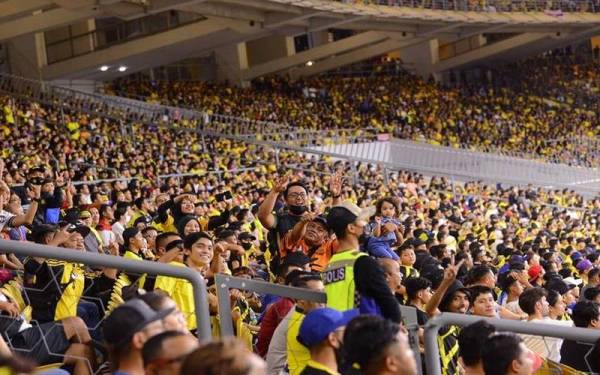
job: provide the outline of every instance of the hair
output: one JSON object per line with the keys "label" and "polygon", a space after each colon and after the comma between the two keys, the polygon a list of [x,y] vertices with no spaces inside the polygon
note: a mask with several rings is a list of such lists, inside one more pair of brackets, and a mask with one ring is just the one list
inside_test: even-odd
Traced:
{"label": "hair", "polygon": [[600,275],[600,268],[598,267],[593,267],[588,273],[588,279],[590,279],[599,275]]}
{"label": "hair", "polygon": [[496,330],[494,326],[483,320],[481,320],[469,325],[461,330],[458,337],[459,351],[459,355],[466,366],[475,366],[481,361],[481,352],[485,342]]}
{"label": "hair", "polygon": [[159,311],[163,310],[163,304],[171,298],[162,290],[159,289],[154,291],[141,294],[135,297],[143,301],[155,311]]}
{"label": "hair", "polygon": [[467,284],[470,285],[474,284],[481,281],[482,279],[492,271],[490,267],[483,265],[477,265],[470,270],[467,275]]}
{"label": "hair", "polygon": [[558,301],[559,297],[561,296],[557,291],[553,290],[547,290],[547,295],[546,297],[548,302],[550,306],[554,307]]}
{"label": "hair", "polygon": [[116,221],[118,221],[124,216],[127,211],[127,207],[125,206],[119,206],[115,209],[114,213],[114,217]]}
{"label": "hair", "polygon": [[494,293],[492,289],[486,286],[479,285],[475,285],[477,286],[470,287],[469,300],[470,306],[474,306],[473,305],[478,296],[484,294],[490,294],[494,297]]}
{"label": "hair", "polygon": [[145,366],[151,362],[159,358],[163,351],[163,343],[169,339],[186,335],[185,333],[178,331],[174,331],[172,330],[163,332],[149,339],[144,345],[142,351],[142,355],[143,361]]}
{"label": "hair", "polygon": [[207,233],[202,231],[198,232],[190,233],[190,234],[184,238],[184,248],[189,249],[199,240],[203,238],[213,241],[212,237]]}
{"label": "hair", "polygon": [[[303,288],[308,288],[308,282],[313,281],[321,281],[322,279],[320,274],[315,272],[309,272],[305,271],[295,270],[290,273],[291,278],[290,279],[290,285],[294,287]],[[292,277],[292,273],[294,274]]]}
{"label": "hair", "polygon": [[395,323],[378,316],[372,315],[360,315],[351,321],[346,327],[344,335],[344,346],[346,356],[350,363],[358,363],[361,369],[365,371],[374,365],[380,360],[388,347],[397,341],[397,335],[400,329],[399,325]]}
{"label": "hair", "polygon": [[512,362],[520,357],[522,351],[520,343],[522,343],[522,339],[513,333],[507,332],[491,335],[482,347],[481,354],[481,358],[485,375],[505,375],[510,367]]}
{"label": "hair", "polygon": [[180,375],[195,375],[199,374],[212,375],[218,375],[222,374],[233,375],[247,375],[250,371],[248,357],[251,353],[242,341],[234,337],[227,337],[220,340],[211,342],[197,349],[187,356],[182,365]]}
{"label": "hair", "polygon": [[577,303],[573,309],[572,318],[574,323],[576,327],[587,328],[591,324],[592,320],[598,320],[600,313],[600,306],[598,303],[586,300],[577,302]]}
{"label": "hair", "polygon": [[101,218],[103,217],[105,212],[110,208],[110,205],[106,204],[102,204],[98,209],[99,215]]}
{"label": "hair", "polygon": [[288,184],[284,192],[283,191],[283,196],[286,200],[291,188],[296,186],[300,187],[304,189],[307,194],[309,190],[307,188],[305,184],[299,181],[295,181],[297,182],[292,182]]}
{"label": "hair", "polygon": [[400,212],[399,208],[396,202],[390,197],[385,197],[376,202],[376,215],[381,215],[381,212],[383,204],[387,202],[387,203],[391,204],[395,208],[395,212],[396,216],[398,216]]}
{"label": "hair", "polygon": [[432,284],[431,281],[423,277],[414,277],[406,279],[404,283],[406,288],[406,291],[409,301],[415,299],[419,291],[430,288]]}
{"label": "hair", "polygon": [[162,243],[168,238],[174,236],[180,237],[178,233],[172,232],[165,232],[158,234],[155,240],[157,248],[166,246],[169,243]]}
{"label": "hair", "polygon": [[527,314],[531,315],[535,313],[535,307],[536,303],[542,299],[543,297],[547,296],[547,291],[544,289],[539,287],[535,287],[526,290],[520,295],[518,303],[520,308]]}

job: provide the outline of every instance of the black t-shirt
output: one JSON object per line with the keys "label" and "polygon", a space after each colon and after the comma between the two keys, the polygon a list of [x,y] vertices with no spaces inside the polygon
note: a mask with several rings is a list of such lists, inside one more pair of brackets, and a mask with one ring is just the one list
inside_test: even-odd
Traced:
{"label": "black t-shirt", "polygon": [[429,318],[428,317],[427,313],[421,310],[420,309],[413,305],[408,305],[416,308],[416,312],[418,324],[420,326],[424,326],[427,322]]}
{"label": "black t-shirt", "polygon": [[397,323],[401,323],[401,314],[399,305],[394,295],[387,284],[385,279],[385,275],[384,271],[376,260],[369,256],[361,256],[356,261],[354,265],[355,288],[360,295],[365,297],[372,298],[381,310],[382,316]]}
{"label": "black t-shirt", "polygon": [[[588,343],[578,342],[571,340],[564,340],[560,350],[561,358],[561,363],[574,368],[575,370],[587,372],[594,369],[588,369],[586,361],[586,357],[593,347],[593,345]],[[588,355],[588,362],[593,363],[592,358]]]}

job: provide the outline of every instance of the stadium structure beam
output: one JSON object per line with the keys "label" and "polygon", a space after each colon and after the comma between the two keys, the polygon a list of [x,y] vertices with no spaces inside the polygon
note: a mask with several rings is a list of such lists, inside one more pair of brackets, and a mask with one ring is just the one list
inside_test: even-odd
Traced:
{"label": "stadium structure beam", "polygon": [[513,49],[522,47],[529,44],[538,43],[552,36],[552,34],[546,33],[524,33],[489,45],[485,45],[481,47],[438,62],[439,63],[434,64],[433,69],[436,72],[446,71],[450,69],[454,69],[470,63],[504,53]]}
{"label": "stadium structure beam", "polygon": [[93,6],[75,10],[58,8],[11,21],[0,23],[0,41],[11,39],[23,35],[42,31],[61,26],[70,24],[83,19],[93,18],[101,14],[100,6]]}
{"label": "stadium structure beam", "polygon": [[294,69],[290,72],[291,79],[296,79],[317,74],[365,60],[377,56],[396,50],[400,49],[407,44],[405,40],[404,42],[394,39],[388,39],[375,44],[370,45],[342,54],[333,56],[322,60],[316,61],[310,66],[305,66]]}
{"label": "stadium structure beam", "polygon": [[309,25],[307,32],[316,32],[321,31],[332,28],[350,24],[356,22],[364,20],[368,18],[368,16],[357,16],[355,17],[348,17],[335,20],[329,19],[310,20]]}
{"label": "stadium structure beam", "polygon": [[382,33],[369,31],[350,37],[316,47],[290,56],[269,61],[249,68],[242,71],[242,78],[245,80],[251,80],[258,77],[286,70],[296,66],[302,65],[310,61],[320,60],[332,55],[335,55],[376,43],[381,42],[389,37]]}
{"label": "stadium structure beam", "polygon": [[53,1],[49,0],[31,0],[27,1],[19,0],[8,0],[0,3],[0,18],[13,18],[25,14],[30,14],[37,10],[44,9],[49,7],[53,5]]}
{"label": "stadium structure beam", "polygon": [[42,68],[42,76],[47,79],[52,79],[63,77],[71,79],[85,77],[99,79],[107,79],[108,74],[103,74],[97,70],[100,65],[114,66],[123,65],[134,71],[150,64],[154,66],[165,64],[184,59],[197,52],[219,43],[234,32],[244,33],[253,28],[244,21],[222,18],[210,18],[156,34],[129,41],[90,53],[52,64]]}
{"label": "stadium structure beam", "polygon": [[264,23],[264,27],[268,29],[273,29],[278,28],[287,24],[294,23],[306,20],[324,13],[320,11],[308,11],[300,15],[275,14],[267,14],[266,19]]}

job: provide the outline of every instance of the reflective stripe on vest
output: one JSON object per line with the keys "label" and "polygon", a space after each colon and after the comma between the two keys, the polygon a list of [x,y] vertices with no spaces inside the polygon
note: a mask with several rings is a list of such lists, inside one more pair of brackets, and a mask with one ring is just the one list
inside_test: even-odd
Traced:
{"label": "reflective stripe on vest", "polygon": [[450,326],[447,332],[437,337],[440,354],[441,366],[443,375],[454,375],[458,373],[457,369],[458,361],[458,353],[459,347],[457,338],[459,333],[457,326]]}
{"label": "reflective stripe on vest", "polygon": [[366,254],[356,250],[334,254],[323,273],[323,281],[325,285],[325,291],[327,295],[327,306],[334,309],[342,311],[357,307],[357,299],[354,280],[354,262],[360,257]]}

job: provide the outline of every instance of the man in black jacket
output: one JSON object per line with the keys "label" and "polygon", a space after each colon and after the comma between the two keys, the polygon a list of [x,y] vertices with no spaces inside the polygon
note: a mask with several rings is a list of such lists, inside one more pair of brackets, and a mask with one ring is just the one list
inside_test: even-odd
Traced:
{"label": "man in black jacket", "polygon": [[[595,368],[591,354],[593,348],[593,344],[569,340],[565,340],[562,345],[561,350],[561,363],[569,366],[579,371],[598,373],[600,369]],[[600,329],[600,304],[588,300],[578,302],[574,307],[572,316],[575,326],[581,328]]]}

